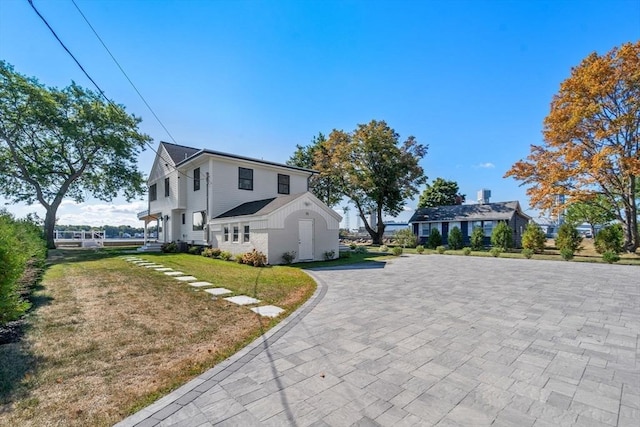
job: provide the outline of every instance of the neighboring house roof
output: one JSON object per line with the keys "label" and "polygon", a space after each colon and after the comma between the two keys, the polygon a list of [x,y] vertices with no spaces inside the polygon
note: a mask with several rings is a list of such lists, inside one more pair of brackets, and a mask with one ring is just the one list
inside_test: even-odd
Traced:
{"label": "neighboring house roof", "polygon": [[270,213],[307,193],[299,193],[297,194],[289,195],[249,202],[244,203],[216,217],[215,219],[251,215],[265,215]]}
{"label": "neighboring house roof", "polygon": [[227,153],[206,149],[197,149],[165,142],[161,142],[169,154],[176,165],[177,166],[192,160],[202,155],[206,154],[233,159],[248,161],[267,165],[280,167],[312,173],[318,173],[314,170],[275,162],[273,162]]}
{"label": "neighboring house roof", "polygon": [[185,160],[201,150],[190,147],[164,142],[161,142],[167,152],[171,158],[175,165]]}
{"label": "neighboring house roof", "polygon": [[467,221],[494,220],[510,220],[516,212],[523,217],[529,218],[521,209],[518,201],[510,201],[508,202],[501,202],[482,204],[441,206],[437,207],[421,208],[414,213],[409,222],[434,222]]}

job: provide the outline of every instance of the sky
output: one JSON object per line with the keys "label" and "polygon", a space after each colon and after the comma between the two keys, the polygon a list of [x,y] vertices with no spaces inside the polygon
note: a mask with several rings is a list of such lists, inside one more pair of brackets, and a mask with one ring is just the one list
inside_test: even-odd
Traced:
{"label": "sky", "polygon": [[[111,99],[142,119],[139,130],[153,137],[153,148],[163,141],[285,163],[299,145],[308,145],[319,131],[327,135],[334,129],[349,131],[374,119],[386,121],[404,139],[411,135],[430,148],[420,163],[430,181],[438,177],[456,181],[469,203],[477,200],[478,189],[491,189],[491,202],[518,200],[527,214],[537,217],[520,182],[502,177],[515,162],[528,156],[531,144],[542,144],[542,125],[552,98],[574,67],[593,51],[603,55],[617,45],[640,40],[640,0],[472,1],[453,0],[439,1],[318,1],[74,0],[162,123],[157,121],[84,20],[72,0],[32,0],[34,4],[85,69]],[[62,88],[73,82],[90,89],[94,87],[25,0],[0,0],[0,57],[22,74],[38,78],[44,85]],[[58,224],[119,225],[142,226],[135,213],[146,209],[146,201],[117,199],[109,203],[89,198],[85,204],[64,201],[58,212]],[[8,205],[4,207],[20,218],[30,212],[44,213],[40,206]],[[149,148],[139,156],[139,170],[149,173],[155,153]],[[417,205],[418,193],[396,220],[407,221]],[[357,226],[352,207],[348,226]],[[335,210],[342,213],[343,202]]]}

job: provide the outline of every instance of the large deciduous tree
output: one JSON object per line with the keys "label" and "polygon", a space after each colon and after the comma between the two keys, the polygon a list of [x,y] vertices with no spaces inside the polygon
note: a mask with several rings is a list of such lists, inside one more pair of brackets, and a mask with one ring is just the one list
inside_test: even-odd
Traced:
{"label": "large deciduous tree", "polygon": [[312,193],[330,207],[334,206],[340,202],[342,195],[339,186],[340,182],[328,165],[321,164],[329,159],[325,154],[327,140],[324,134],[320,133],[313,137],[311,144],[307,146],[296,145],[296,150],[287,162],[288,165],[311,169],[317,168],[320,169],[318,174],[312,176],[309,181],[309,188]]}
{"label": "large deciduous tree", "polygon": [[449,181],[442,178],[436,178],[432,184],[427,184],[425,189],[420,196],[418,208],[457,205],[462,204],[465,200],[466,196],[459,193],[459,187],[456,181]]}
{"label": "large deciduous tree", "polygon": [[639,246],[637,185],[640,167],[640,42],[623,44],[602,56],[593,53],[572,69],[570,77],[561,83],[560,90],[553,98],[550,112],[544,122],[544,146],[531,146],[531,152],[527,159],[516,162],[505,176],[511,176],[530,186],[527,191],[533,206],[546,210],[552,210],[556,194],[567,195],[570,201],[587,201],[601,194],[615,209],[614,214],[623,226],[626,251],[634,252]]}
{"label": "large deciduous tree", "polygon": [[54,248],[54,229],[57,210],[64,198],[68,198],[80,203],[89,194],[101,200],[110,201],[122,191],[128,200],[144,193],[144,180],[136,165],[138,154],[151,139],[138,131],[140,119],[127,113],[123,107],[102,100],[99,95],[73,83],[62,90],[46,87],[33,78],[28,78],[18,73],[7,63],[0,61],[0,182],[0,194],[12,202],[39,203],[46,209],[44,225],[45,235],[48,248]]}
{"label": "large deciduous tree", "polygon": [[566,210],[565,221],[573,224],[588,223],[591,229],[592,236],[595,237],[596,233],[596,226],[601,226],[607,224],[615,219],[615,208],[611,206],[608,200],[602,196],[598,195],[590,200],[582,202],[580,201],[570,204]]}
{"label": "large deciduous tree", "polygon": [[[385,226],[382,220],[383,213],[394,216],[401,212],[407,199],[413,197],[418,191],[418,187],[426,182],[423,170],[419,163],[426,153],[427,147],[418,143],[413,136],[409,136],[404,142],[400,142],[400,136],[383,121],[374,120],[367,124],[360,124],[353,132],[349,133],[339,130],[332,131],[327,141],[322,145],[326,148],[315,153],[315,169],[333,176],[338,180],[341,193],[352,201],[356,208],[365,228],[371,236],[374,244],[381,244]],[[377,220],[376,224],[369,224],[368,215],[374,213]]]}

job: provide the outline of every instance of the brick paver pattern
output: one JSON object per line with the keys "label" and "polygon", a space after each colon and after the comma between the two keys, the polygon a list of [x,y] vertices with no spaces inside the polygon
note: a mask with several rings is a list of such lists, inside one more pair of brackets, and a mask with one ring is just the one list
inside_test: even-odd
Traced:
{"label": "brick paver pattern", "polygon": [[640,268],[631,266],[435,255],[404,256],[385,263],[312,271],[319,284],[316,294],[300,310],[239,353],[169,395],[123,421],[120,425],[204,426],[221,425],[254,426],[401,426],[405,425],[436,426],[640,426],[640,380],[638,335],[640,330]]}

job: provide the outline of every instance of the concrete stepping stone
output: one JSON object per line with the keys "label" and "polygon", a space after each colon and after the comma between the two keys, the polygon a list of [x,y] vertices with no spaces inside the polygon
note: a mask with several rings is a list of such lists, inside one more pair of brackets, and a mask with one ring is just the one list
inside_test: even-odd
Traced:
{"label": "concrete stepping stone", "polygon": [[177,276],[173,278],[180,281],[182,281],[186,282],[191,281],[195,281],[199,280],[195,277],[193,276]]}
{"label": "concrete stepping stone", "polygon": [[163,273],[166,275],[171,276],[182,276],[186,275],[182,272],[178,271],[168,271]]}
{"label": "concrete stepping stone", "polygon": [[156,264],[154,263],[148,262],[145,262],[141,263],[136,263],[137,265],[142,267],[153,266]]}
{"label": "concrete stepping stone", "polygon": [[250,310],[262,316],[274,318],[281,314],[281,313],[285,311],[285,310],[276,306],[270,305],[266,305],[268,306],[263,306],[250,308]]}
{"label": "concrete stepping stone", "polygon": [[248,296],[242,295],[238,296],[230,297],[224,298],[224,299],[230,302],[234,303],[238,305],[247,305],[256,304],[260,302],[260,300]]}
{"label": "concrete stepping stone", "polygon": [[161,272],[166,272],[174,270],[172,268],[164,267],[160,267],[158,268],[154,268],[154,270]]}
{"label": "concrete stepping stone", "polygon": [[213,288],[211,289],[204,289],[205,292],[209,293],[214,296],[215,296],[223,295],[228,294],[233,292],[225,288]]}
{"label": "concrete stepping stone", "polygon": [[156,264],[152,264],[150,265],[145,265],[145,268],[154,268],[163,267],[162,265]]}
{"label": "concrete stepping stone", "polygon": [[209,282],[203,281],[197,281],[195,282],[190,282],[189,285],[191,286],[198,287],[213,286],[213,284]]}

